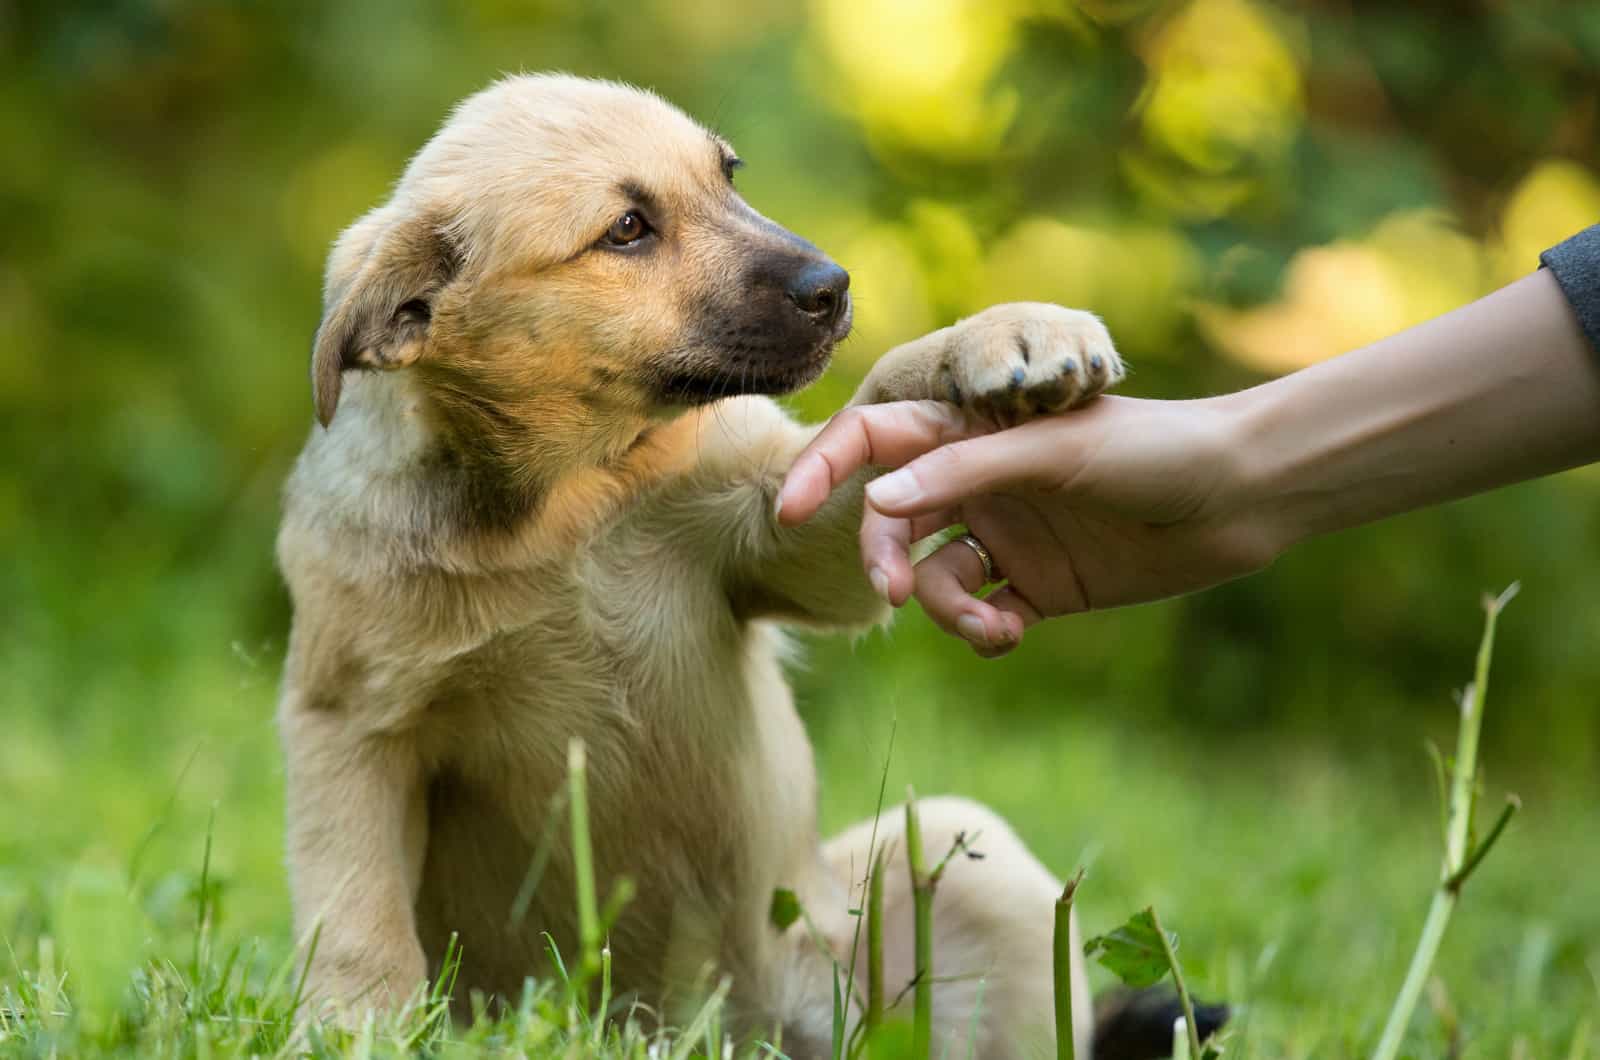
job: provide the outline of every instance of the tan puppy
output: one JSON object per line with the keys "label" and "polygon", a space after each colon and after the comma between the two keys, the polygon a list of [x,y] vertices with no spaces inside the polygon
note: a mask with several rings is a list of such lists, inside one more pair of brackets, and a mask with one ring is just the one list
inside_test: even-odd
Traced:
{"label": "tan puppy", "polygon": [[[297,929],[321,928],[309,984],[315,996],[351,1007],[394,1004],[435,971],[453,931],[464,954],[459,985],[515,1000],[526,977],[546,971],[544,931],[570,956],[576,949],[573,875],[564,827],[523,916],[513,909],[540,837],[559,816],[569,739],[586,742],[600,895],[628,876],[638,893],[610,934],[617,984],[670,1020],[680,1018],[709,972],[731,975],[730,1015],[747,1034],[780,1033],[790,1056],[825,1054],[830,1033],[830,955],[848,959],[852,897],[867,867],[867,828],[819,844],[812,753],[781,673],[784,622],[860,630],[886,617],[856,557],[862,483],[842,488],[803,529],[780,529],[772,513],[777,484],[814,430],[794,423],[764,395],[794,391],[819,375],[850,322],[847,275],[814,247],[751,210],[733,189],[731,147],[656,97],[625,86],[549,75],[510,78],[467,100],[410,164],[390,200],[353,224],[333,248],[312,365],[318,420],[288,484],[278,555],[296,606],[279,716],[288,769],[289,854]],[[1049,927],[1058,884],[995,815],[970,802],[936,798],[922,806],[929,851],[942,853],[956,833],[978,834],[985,860],[956,859],[937,896],[937,988],[938,1032],[966,1037],[979,987],[981,1055],[1011,1056],[1033,1032],[1049,1037]],[[856,401],[941,398],[1021,416],[1066,406],[1121,378],[1121,362],[1093,316],[1046,305],[1001,306],[890,352],[871,373]],[[913,976],[906,873],[887,875],[891,994]],[[799,925],[781,934],[768,921],[772,892],[794,889],[835,951],[826,955]],[[895,840],[897,812],[886,814],[880,839]]]}

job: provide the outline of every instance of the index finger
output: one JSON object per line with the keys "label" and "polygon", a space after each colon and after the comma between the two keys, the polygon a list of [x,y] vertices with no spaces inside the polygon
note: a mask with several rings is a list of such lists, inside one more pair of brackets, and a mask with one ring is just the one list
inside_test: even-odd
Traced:
{"label": "index finger", "polygon": [[779,521],[792,527],[811,517],[835,488],[864,466],[897,467],[937,447],[981,433],[983,428],[955,406],[935,401],[909,401],[847,408],[834,416],[792,463],[779,494]]}

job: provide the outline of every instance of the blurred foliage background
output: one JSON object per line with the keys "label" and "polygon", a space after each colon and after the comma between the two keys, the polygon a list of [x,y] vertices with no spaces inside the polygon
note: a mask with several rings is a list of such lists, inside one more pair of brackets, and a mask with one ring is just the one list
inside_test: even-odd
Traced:
{"label": "blurred foliage background", "polygon": [[[752,205],[819,243],[852,271],[859,323],[827,379],[795,402],[813,418],[834,410],[886,348],[997,300],[1046,299],[1099,311],[1134,368],[1126,393],[1183,397],[1250,385],[1444,312],[1536,267],[1538,251],[1600,218],[1600,5],[1546,0],[1270,3],[1265,0],[747,0],[719,3],[476,0],[459,4],[0,0],[0,539],[0,798],[0,928],[27,937],[92,865],[151,878],[146,909],[177,903],[196,845],[213,802],[244,927],[282,935],[280,773],[270,711],[290,613],[270,555],[280,483],[311,422],[306,365],[324,254],[339,229],[376,202],[454,102],[503,71],[559,69],[650,85],[731,139],[748,163],[738,182]],[[1102,893],[1119,899],[1211,889],[1200,931],[1226,932],[1229,900],[1255,901],[1242,879],[1282,871],[1303,898],[1334,877],[1354,918],[1371,865],[1335,865],[1357,819],[1416,857],[1396,878],[1422,889],[1434,867],[1423,736],[1446,739],[1479,624],[1478,594],[1521,578],[1525,593],[1505,619],[1486,736],[1492,784],[1515,783],[1530,802],[1523,855],[1505,853],[1504,912],[1537,906],[1541,952],[1556,952],[1576,998],[1600,933],[1592,882],[1563,875],[1600,834],[1600,606],[1600,467],[1306,544],[1267,573],[1199,597],[1054,624],[1002,664],[982,664],[909,613],[889,637],[817,645],[797,684],[823,755],[829,823],[868,813],[891,714],[898,715],[896,779],[960,789],[1002,805],[1058,860],[1148,837],[1129,869],[1106,865]],[[1496,942],[1483,960],[1513,965]]]}

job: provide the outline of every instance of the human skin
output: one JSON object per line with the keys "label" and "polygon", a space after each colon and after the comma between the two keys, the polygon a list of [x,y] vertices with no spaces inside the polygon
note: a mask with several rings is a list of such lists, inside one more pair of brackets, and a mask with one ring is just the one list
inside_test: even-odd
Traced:
{"label": "human skin", "polygon": [[[1212,398],[1172,401],[1103,396],[1080,409],[1008,429],[940,402],[905,402],[847,409],[829,422],[791,467],[779,498],[781,524],[795,526],[810,518],[833,488],[864,466],[899,468],[870,484],[861,531],[861,557],[873,584],[896,607],[914,595],[934,621],[987,657],[1003,654],[1020,643],[1025,628],[1045,618],[1155,600],[1212,586],[1261,569],[1302,539],[1600,460],[1600,364],[1554,277],[1542,270],[1432,321],[1251,389]],[[985,544],[1008,584],[982,600],[983,567],[974,549],[953,541],[913,567],[910,544],[957,522]]]}

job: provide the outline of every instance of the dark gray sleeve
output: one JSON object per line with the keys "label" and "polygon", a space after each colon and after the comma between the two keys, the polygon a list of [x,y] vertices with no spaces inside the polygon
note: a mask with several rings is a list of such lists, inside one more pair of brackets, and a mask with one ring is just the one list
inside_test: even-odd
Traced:
{"label": "dark gray sleeve", "polygon": [[1592,346],[1600,352],[1600,224],[1596,224],[1540,254],[1541,264],[1550,269],[1571,305]]}

